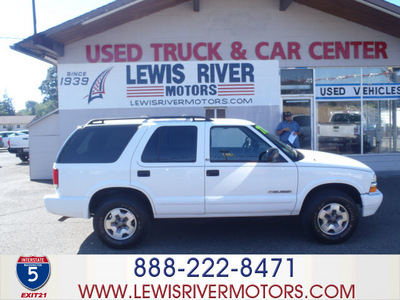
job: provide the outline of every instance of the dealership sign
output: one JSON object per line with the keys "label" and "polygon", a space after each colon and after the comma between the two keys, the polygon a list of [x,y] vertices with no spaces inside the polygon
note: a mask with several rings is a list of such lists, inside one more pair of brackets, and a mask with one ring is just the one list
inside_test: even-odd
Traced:
{"label": "dealership sign", "polygon": [[376,84],[316,84],[316,99],[320,101],[333,100],[362,100],[360,99],[369,100],[378,100],[382,99],[391,100],[395,100],[400,98],[400,83],[378,83]]}
{"label": "dealership sign", "polygon": [[184,61],[195,60],[199,61],[226,60],[247,60],[249,53],[254,53],[255,57],[260,60],[300,60],[308,57],[314,60],[335,60],[342,59],[346,60],[375,59],[388,59],[389,52],[387,43],[383,41],[360,41],[315,41],[307,45],[298,41],[260,41],[255,45],[250,45],[243,42],[237,41],[231,43],[227,42],[169,43],[171,42],[157,43],[152,43],[149,45],[142,45],[129,43],[86,45],[86,62],[91,63],[132,62],[138,62],[142,60],[145,53],[150,54],[154,61]]}
{"label": "dealership sign", "polygon": [[60,109],[122,108],[183,107],[246,106],[251,105],[279,105],[280,93],[280,82],[278,61],[208,61],[204,62],[190,61],[188,62],[167,62],[103,64],[72,64],[60,65],[58,70],[59,82]]}

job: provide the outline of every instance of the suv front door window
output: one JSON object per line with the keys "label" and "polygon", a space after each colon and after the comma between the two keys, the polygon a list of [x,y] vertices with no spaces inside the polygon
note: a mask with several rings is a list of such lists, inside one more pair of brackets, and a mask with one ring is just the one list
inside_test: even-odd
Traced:
{"label": "suv front door window", "polygon": [[231,127],[213,127],[211,130],[211,143],[210,150],[211,156],[210,158],[212,162],[225,162],[229,161],[244,162],[258,162],[262,154],[270,148],[269,145],[247,127]]}

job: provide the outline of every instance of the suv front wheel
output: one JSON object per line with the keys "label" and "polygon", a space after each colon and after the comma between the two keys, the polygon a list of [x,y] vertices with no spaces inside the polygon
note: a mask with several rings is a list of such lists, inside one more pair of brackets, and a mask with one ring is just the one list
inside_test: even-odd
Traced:
{"label": "suv front wheel", "polygon": [[150,218],[148,212],[139,201],[131,200],[127,196],[122,195],[109,198],[98,207],[95,212],[93,222],[94,229],[97,234],[104,243],[113,248],[126,248],[131,247],[137,244],[145,237],[150,225]]}
{"label": "suv front wheel", "polygon": [[339,243],[344,241],[350,237],[354,232],[359,222],[359,212],[357,204],[346,194],[340,191],[334,190],[327,190],[314,195],[307,204],[302,214],[302,218],[303,224],[307,232],[316,240],[325,243]]}

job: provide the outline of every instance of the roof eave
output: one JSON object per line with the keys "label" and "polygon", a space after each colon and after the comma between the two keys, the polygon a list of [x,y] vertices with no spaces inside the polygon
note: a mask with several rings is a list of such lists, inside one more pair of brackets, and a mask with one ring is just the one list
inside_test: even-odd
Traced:
{"label": "roof eave", "polygon": [[[177,5],[190,0],[118,0],[99,8],[28,38],[11,46],[11,49],[57,66],[57,58],[64,56],[64,46],[129,22],[146,16],[164,9]],[[281,12],[287,10],[293,1],[304,5],[362,25],[395,37],[400,38],[400,7],[381,0],[279,0]],[[195,12],[200,10],[200,0],[193,0],[193,9]]]}
{"label": "roof eave", "polygon": [[24,41],[28,41],[28,39],[27,39],[22,42],[12,45],[9,47],[13,50],[32,57],[48,63],[53,65],[57,65],[58,61],[58,56],[53,55],[53,54],[48,51],[39,49],[35,50],[32,50],[27,47],[25,47],[23,43]]}
{"label": "roof eave", "polygon": [[293,0],[298,3],[324,12],[347,20],[375,30],[395,37],[400,38],[400,8],[383,0],[306,0]]}

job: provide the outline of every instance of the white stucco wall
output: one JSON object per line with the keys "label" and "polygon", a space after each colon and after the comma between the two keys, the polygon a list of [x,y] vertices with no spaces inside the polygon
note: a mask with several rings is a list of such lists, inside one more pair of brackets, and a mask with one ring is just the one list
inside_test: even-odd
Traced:
{"label": "white stucco wall", "polygon": [[[67,64],[90,64],[86,54],[86,46],[90,46],[93,51],[95,46],[137,44],[144,51],[139,62],[167,61],[172,61],[170,55],[165,59],[163,50],[157,51],[153,44],[164,45],[169,43],[176,46],[182,45],[186,55],[187,44],[210,43],[215,46],[220,43],[216,50],[222,60],[235,60],[234,43],[239,41],[241,54],[247,60],[259,60],[263,57],[273,55],[273,47],[279,42],[285,54],[275,52],[280,67],[308,67],[395,66],[400,64],[400,39],[382,33],[349,21],[294,3],[284,12],[279,11],[279,0],[201,0],[200,12],[193,12],[193,3],[189,1],[175,7],[161,11],[66,46],[64,57],[59,58],[59,66]],[[38,134],[31,139],[31,175],[33,179],[51,177],[50,160],[54,158],[60,146],[75,128],[93,118],[112,117],[171,115],[189,114],[194,115],[204,115],[204,108],[182,108],[148,108],[60,110],[59,116],[46,120],[44,125],[36,125],[33,129]],[[358,58],[352,46],[349,59],[332,59],[335,50],[328,50],[328,59],[314,59],[310,54],[310,45],[315,42],[322,43],[314,49],[317,55],[322,55],[323,43],[330,43],[327,48],[331,49],[334,42],[360,42],[385,43],[387,58],[363,58],[363,51],[360,47]],[[281,106],[255,106],[246,108],[236,107],[226,107],[226,117],[250,119],[273,132],[280,119]],[[296,55],[289,56],[288,43],[294,43],[300,47]],[[50,134],[40,132],[45,126],[52,126],[54,131]],[[206,47],[201,47],[199,52],[200,56],[207,56]],[[258,45],[263,45],[258,54],[256,50]],[[69,101],[61,97],[58,102]],[[108,59],[103,54],[100,59]],[[193,55],[190,60],[197,60]],[[49,147],[47,141],[52,141]],[[213,56],[213,60],[219,59]]]}
{"label": "white stucco wall", "polygon": [[30,152],[30,176],[31,180],[47,180],[52,178],[52,167],[60,146],[60,139],[59,116],[56,112],[29,127],[30,131],[30,146],[29,144]]}
{"label": "white stucco wall", "polygon": [[[86,45],[125,44],[133,43],[141,46],[143,50],[142,62],[153,61],[155,57],[155,51],[150,45],[156,43],[190,43],[194,44],[199,42],[214,43],[221,42],[218,52],[223,60],[231,60],[232,44],[237,41],[241,42],[246,53],[246,60],[257,60],[255,49],[260,42],[268,42],[270,46],[262,49],[263,55],[271,55],[272,47],[275,42],[280,42],[286,52],[287,42],[298,42],[301,47],[299,51],[301,59],[275,56],[280,62],[280,67],[373,66],[391,66],[400,62],[400,40],[396,38],[357,24],[293,2],[286,11],[279,11],[279,0],[202,0],[200,12],[194,12],[190,1],[169,9],[164,10],[141,19],[126,24],[67,46],[65,50],[65,56],[59,59],[59,63],[87,63],[85,49]],[[309,56],[309,46],[315,41],[319,42],[352,41],[383,41],[387,43],[387,59],[353,59],[337,59],[329,59],[315,60]],[[315,51],[319,52],[321,48],[317,47]]]}

